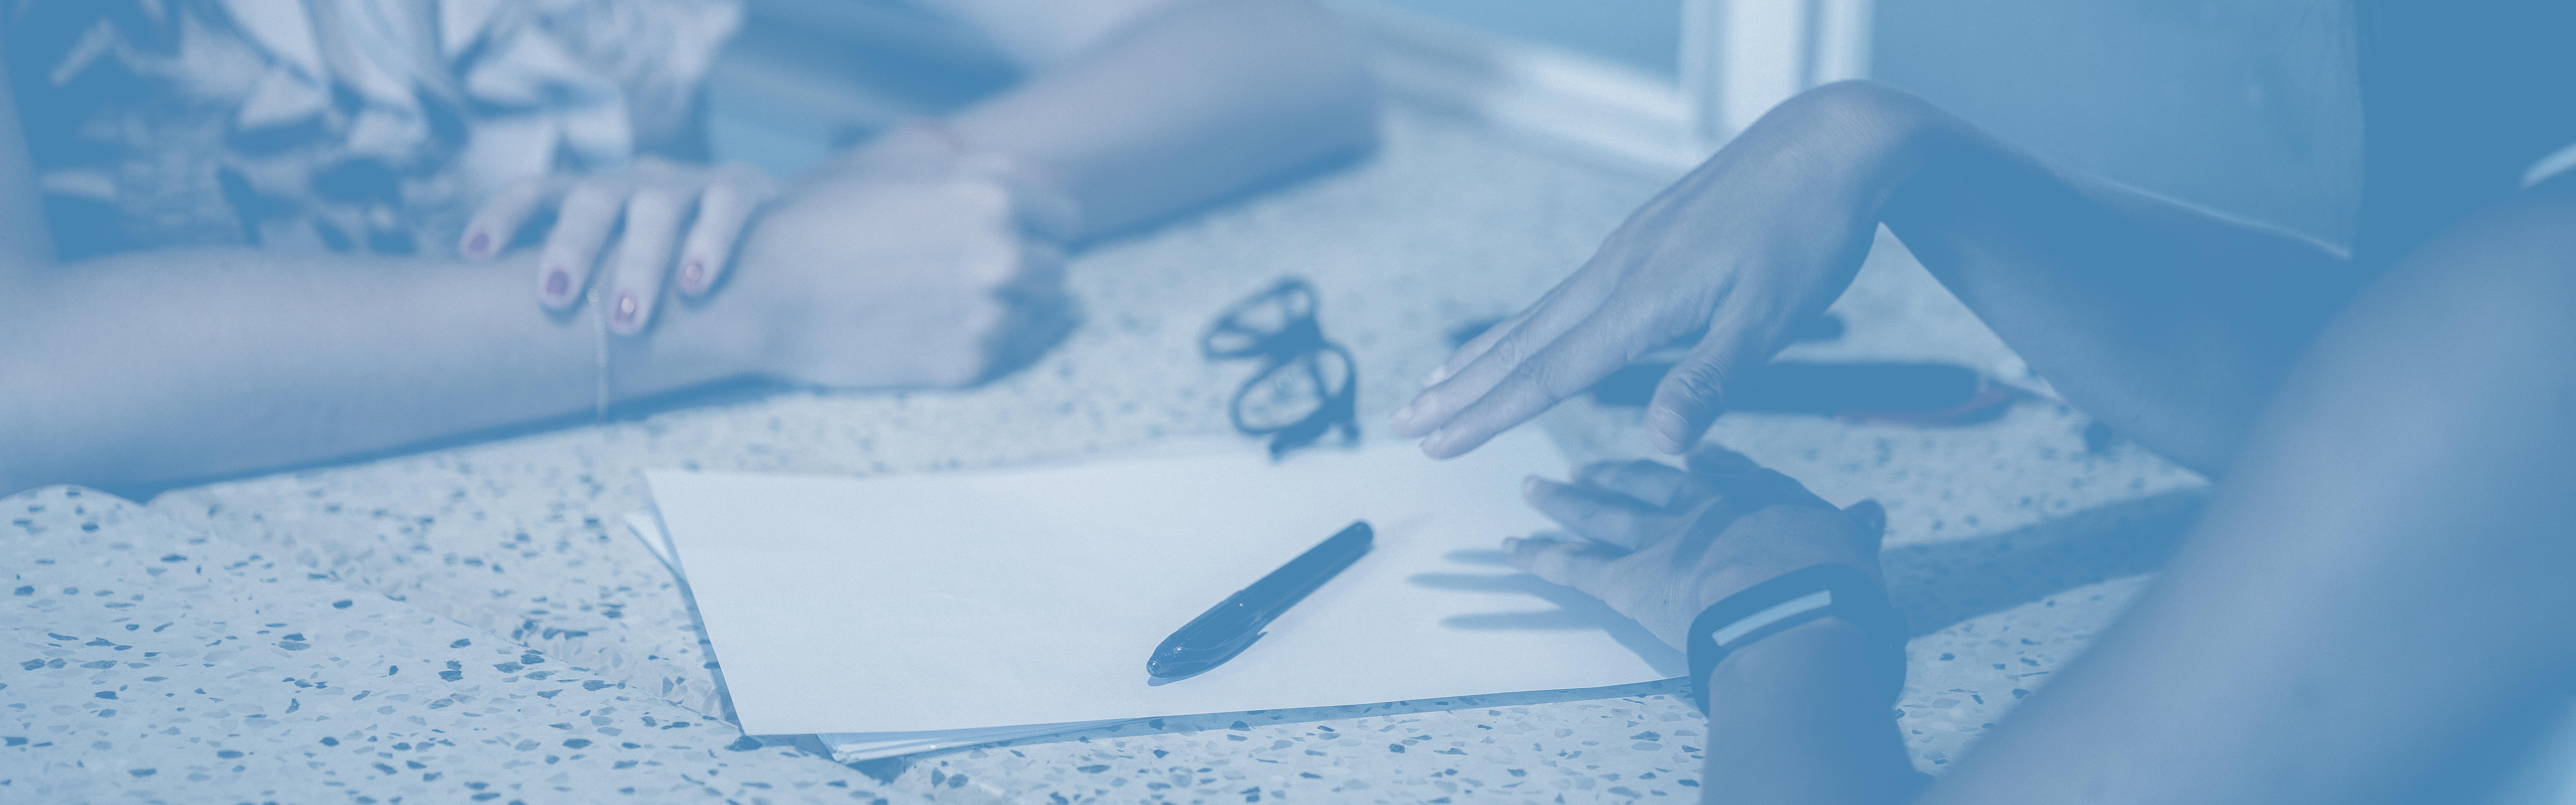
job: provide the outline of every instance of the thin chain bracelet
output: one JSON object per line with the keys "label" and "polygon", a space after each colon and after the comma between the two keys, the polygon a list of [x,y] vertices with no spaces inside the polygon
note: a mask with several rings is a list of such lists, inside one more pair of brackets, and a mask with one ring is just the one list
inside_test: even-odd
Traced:
{"label": "thin chain bracelet", "polygon": [[609,335],[602,291],[599,283],[593,282],[589,291],[587,305],[595,336],[595,357],[596,361],[594,409],[594,421],[604,423],[610,395]]}

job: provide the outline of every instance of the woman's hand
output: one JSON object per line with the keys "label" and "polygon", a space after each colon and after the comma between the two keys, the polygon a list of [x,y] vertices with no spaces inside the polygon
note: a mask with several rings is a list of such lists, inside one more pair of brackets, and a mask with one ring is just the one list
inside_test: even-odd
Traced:
{"label": "woman's hand", "polygon": [[1577,472],[1571,484],[1532,478],[1523,491],[1530,503],[1572,533],[1506,540],[1508,562],[1543,579],[1592,594],[1679,650],[1689,625],[1701,611],[1732,594],[1792,570],[1818,564],[1846,564],[1879,579],[1878,548],[1884,529],[1884,513],[1871,500],[1838,510],[1795,481],[1724,448],[1710,446],[1690,454],[1687,470],[1648,460],[1596,463]]}
{"label": "woman's hand", "polygon": [[1899,154],[1904,135],[1893,92],[1871,85],[1846,83],[1820,88],[1783,103],[1700,167],[1633,214],[1579,270],[1527,309],[1466,344],[1426,380],[1426,389],[1393,417],[1393,429],[1407,437],[1424,436],[1423,450],[1436,458],[1458,455],[1575,394],[1645,353],[1682,338],[1697,344],[1658,386],[1646,417],[1652,438],[1669,454],[1687,451],[1723,409],[1728,379],[1776,354],[1793,324],[1822,312],[1849,285],[1875,236],[1880,205],[1902,172]]}
{"label": "woman's hand", "polygon": [[[750,165],[696,166],[645,156],[628,169],[595,175],[545,177],[523,181],[499,192],[472,216],[460,242],[459,253],[469,259],[489,258],[499,253],[524,225],[550,207],[556,214],[539,262],[539,301],[551,310],[574,307],[597,268],[609,263],[604,296],[610,331],[625,335],[639,334],[651,320],[667,278],[673,280],[681,293],[694,297],[709,293],[725,270],[750,219],[779,192],[776,181]],[[619,240],[609,249],[612,234]]]}
{"label": "woman's hand", "polygon": [[746,240],[736,294],[755,291],[773,304],[764,371],[790,382],[837,388],[955,387],[973,384],[1051,344],[1071,325],[1070,308],[1062,289],[1062,247],[1026,234],[1012,190],[993,180],[961,177],[907,180],[845,175],[817,179],[776,202]]}

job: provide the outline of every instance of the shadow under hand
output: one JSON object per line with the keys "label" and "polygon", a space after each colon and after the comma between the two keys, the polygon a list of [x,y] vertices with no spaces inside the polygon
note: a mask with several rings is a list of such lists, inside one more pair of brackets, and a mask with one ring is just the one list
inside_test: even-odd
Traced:
{"label": "shadow under hand", "polygon": [[[1603,630],[1668,678],[1686,674],[1686,659],[1636,623],[1589,596],[1510,569],[1500,550],[1458,550],[1444,556],[1463,572],[1416,574],[1407,580],[1414,585],[1435,589],[1485,593],[1523,593],[1555,605],[1557,609],[1458,615],[1442,620],[1443,626],[1471,630]],[[1354,705],[1175,716],[1123,722],[1116,724],[982,745],[986,748],[1038,745],[1116,736],[1135,736],[1243,729],[1250,723],[1315,723],[1483,708],[1507,708],[1546,703],[1663,696],[1681,691],[1681,683],[1668,679],[1626,685],[1576,689],[1526,691]],[[906,757],[923,758],[966,749],[961,747]]]}
{"label": "shadow under hand", "polygon": [[1456,615],[1441,620],[1443,627],[1479,631],[1537,630],[1542,631],[1601,630],[1668,678],[1687,674],[1686,658],[1633,620],[1615,611],[1593,596],[1509,569],[1500,551],[1460,550],[1445,556],[1453,563],[1499,568],[1501,573],[1420,573],[1406,579],[1415,586],[1444,590],[1498,594],[1524,594],[1551,604],[1556,608]]}
{"label": "shadow under hand", "polygon": [[[1883,552],[1881,563],[1892,603],[1905,615],[1911,636],[1928,635],[1969,619],[2044,600],[2062,591],[2160,570],[2205,502],[2204,491],[2173,492],[2100,506],[2014,530],[1959,540],[1899,546]],[[1446,555],[1451,562],[1502,572],[1419,573],[1407,580],[1418,586],[1470,592],[1526,595],[1554,604],[1554,608],[1457,615],[1441,621],[1447,627],[1475,630],[1602,630],[1660,671],[1677,677],[1687,672],[1686,657],[1593,596],[1508,569],[1500,551],[1461,550]]]}
{"label": "shadow under hand", "polygon": [[[1966,620],[2048,598],[2069,589],[2160,570],[2200,509],[2205,493],[2187,490],[2105,505],[2003,533],[1888,549],[1881,558],[1892,601],[1906,615],[1912,636],[1927,635]],[[1445,556],[1462,572],[1416,574],[1409,582],[1436,589],[1532,595],[1556,608],[1453,616],[1442,623],[1456,628],[1486,630],[1603,629],[1661,671],[1677,677],[1686,673],[1682,656],[1594,597],[1510,570],[1499,550],[1460,550]],[[1133,736],[1241,729],[1247,723],[1307,723],[1478,708],[1504,708],[1552,702],[1664,696],[1684,690],[1684,682],[1669,680],[1606,688],[1538,691],[1358,705],[1158,718],[985,745],[990,748]],[[917,761],[968,747],[851,765],[883,780]]]}

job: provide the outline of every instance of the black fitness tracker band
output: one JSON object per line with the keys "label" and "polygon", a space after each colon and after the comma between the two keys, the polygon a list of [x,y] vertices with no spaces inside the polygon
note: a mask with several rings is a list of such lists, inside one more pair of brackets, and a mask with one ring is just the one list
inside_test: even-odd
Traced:
{"label": "black fitness tracker band", "polygon": [[1799,569],[1740,591],[1703,610],[1693,621],[1685,643],[1691,675],[1688,692],[1704,715],[1709,711],[1708,698],[1701,688],[1726,654],[1770,635],[1824,616],[1838,617],[1860,628],[1869,640],[1887,682],[1887,698],[1892,703],[1901,692],[1905,675],[1904,653],[1907,630],[1901,614],[1895,611],[1879,588],[1857,569],[1840,564],[1820,564]]}

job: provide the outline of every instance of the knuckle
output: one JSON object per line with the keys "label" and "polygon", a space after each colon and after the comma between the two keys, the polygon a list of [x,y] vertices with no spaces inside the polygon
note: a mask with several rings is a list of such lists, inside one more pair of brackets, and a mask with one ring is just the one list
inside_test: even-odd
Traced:
{"label": "knuckle", "polygon": [[1664,393],[1683,405],[1693,416],[1723,405],[1729,380],[1724,369],[1713,362],[1693,361],[1673,369],[1663,381]]}
{"label": "knuckle", "polygon": [[703,214],[727,214],[744,205],[749,199],[748,189],[735,184],[719,182],[708,185],[700,194],[700,206]]}
{"label": "knuckle", "polygon": [[1534,506],[1546,517],[1576,534],[1588,536],[1599,519],[1600,512],[1596,508],[1562,493],[1558,493]]}
{"label": "knuckle", "polygon": [[1633,459],[1624,461],[1604,462],[1600,467],[1600,477],[1609,481],[1624,481],[1649,475],[1654,466],[1653,462],[1640,459]]}
{"label": "knuckle", "polygon": [[1517,330],[1524,317],[1517,316],[1497,323],[1467,342],[1458,352],[1463,355],[1489,351],[1501,341]]}
{"label": "knuckle", "polygon": [[1637,510],[1622,507],[1618,512],[1614,523],[1622,534],[1633,535],[1640,533],[1651,521],[1648,515]]}
{"label": "knuckle", "polygon": [[1530,558],[1530,564],[1533,571],[1553,579],[1563,577],[1570,559],[1570,544],[1563,542],[1552,542],[1537,549]]}
{"label": "knuckle", "polygon": [[1050,243],[1033,241],[1023,244],[1019,250],[1021,260],[1029,272],[1041,272],[1056,275],[1060,275],[1067,258],[1066,250],[1061,246]]}
{"label": "knuckle", "polygon": [[676,216],[681,205],[678,194],[670,189],[658,187],[636,189],[627,201],[630,215],[658,217]]}
{"label": "knuckle", "polygon": [[667,240],[629,231],[615,254],[621,285],[638,286],[657,281],[668,264],[670,252]]}
{"label": "knuckle", "polygon": [[1598,487],[1602,482],[1618,478],[1628,469],[1633,462],[1620,460],[1605,460],[1588,464],[1578,471],[1577,478],[1587,483]]}
{"label": "knuckle", "polygon": [[746,163],[733,162],[719,166],[714,173],[714,186],[732,188],[740,192],[759,194],[768,192],[776,185],[766,172]]}
{"label": "knuckle", "polygon": [[1488,354],[1506,366],[1516,366],[1522,364],[1529,354],[1528,337],[1517,330],[1495,342]]}
{"label": "knuckle", "polygon": [[1531,497],[1531,505],[1550,517],[1561,521],[1575,519],[1585,514],[1563,487],[1544,486]]}
{"label": "knuckle", "polygon": [[1720,444],[1707,444],[1693,451],[1691,458],[1696,461],[1719,465],[1749,465],[1753,462],[1743,454]]}
{"label": "knuckle", "polygon": [[1597,533],[1618,533],[1628,522],[1625,512],[1611,506],[1593,506],[1584,513],[1585,522]]}
{"label": "knuckle", "polygon": [[543,176],[534,176],[510,181],[498,188],[490,197],[495,205],[504,204],[515,205],[530,204],[544,197],[552,186],[550,178]]}
{"label": "knuckle", "polygon": [[1619,468],[1622,477],[1647,478],[1670,472],[1671,468],[1667,464],[1645,459],[1632,459],[1621,464]]}
{"label": "knuckle", "polygon": [[611,208],[623,193],[622,188],[602,179],[593,178],[579,181],[569,188],[565,194],[562,206],[566,214],[585,212],[604,211]]}
{"label": "knuckle", "polygon": [[1582,391],[1588,383],[1555,361],[1540,359],[1523,365],[1523,374],[1530,386],[1545,397],[1552,400],[1566,398]]}
{"label": "knuckle", "polygon": [[970,291],[980,294],[987,294],[1008,284],[1022,273],[1026,262],[1018,250],[987,245],[981,248],[970,248],[965,256],[963,276]]}
{"label": "knuckle", "polygon": [[[585,260],[597,253],[602,245],[594,240],[578,236],[574,230],[579,227],[568,226],[566,222],[558,222],[544,240],[543,250],[550,262]],[[585,270],[588,264],[584,263],[578,270]]]}
{"label": "knuckle", "polygon": [[1704,484],[1692,490],[1694,498],[1674,516],[1687,528],[1698,529],[1721,527],[1730,519],[1726,507],[1726,502],[1723,495]]}
{"label": "knuckle", "polygon": [[964,183],[959,186],[960,197],[969,204],[971,209],[988,215],[1009,213],[1012,206],[1011,193],[999,183],[986,181]]}
{"label": "knuckle", "polygon": [[987,299],[968,307],[962,321],[966,332],[974,336],[973,341],[982,342],[1000,331],[1007,318],[1006,306],[995,300]]}

